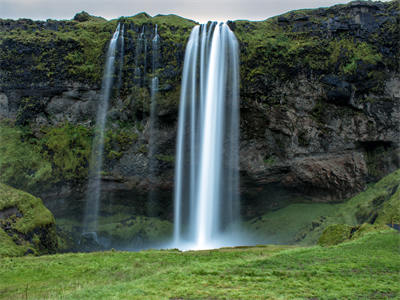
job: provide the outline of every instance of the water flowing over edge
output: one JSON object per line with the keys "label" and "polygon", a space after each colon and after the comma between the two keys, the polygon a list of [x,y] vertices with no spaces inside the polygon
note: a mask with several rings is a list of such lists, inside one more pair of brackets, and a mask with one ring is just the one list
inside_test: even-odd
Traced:
{"label": "water flowing over edge", "polygon": [[239,136],[239,68],[238,43],[233,33],[225,23],[196,26],[192,31],[186,49],[183,73],[178,126],[175,173],[174,216],[174,236],[173,245],[178,248],[195,249],[208,249],[231,244],[235,224],[240,223],[239,210],[239,178],[238,174],[239,164],[238,146]]}
{"label": "water flowing over edge", "polygon": [[102,82],[101,94],[98,106],[96,121],[95,137],[94,137],[89,170],[89,177],[85,213],[83,227],[84,232],[96,232],[98,224],[98,217],[100,205],[101,181],[101,172],[103,163],[104,141],[104,134],[106,121],[106,117],[112,88],[115,68],[116,47],[120,33],[120,25],[119,23],[110,41],[106,57],[105,67]]}

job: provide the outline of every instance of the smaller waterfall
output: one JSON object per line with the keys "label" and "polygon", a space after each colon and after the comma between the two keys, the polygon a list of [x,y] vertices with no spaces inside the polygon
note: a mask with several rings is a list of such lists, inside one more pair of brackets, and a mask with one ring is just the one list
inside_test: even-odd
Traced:
{"label": "smaller waterfall", "polygon": [[143,52],[144,42],[144,32],[145,28],[143,25],[142,29],[141,33],[140,33],[136,43],[135,62],[135,69],[134,82],[136,85],[140,85],[142,83],[141,74],[142,73],[140,67],[139,68],[140,60],[141,56]]}
{"label": "smaller waterfall", "polygon": [[119,36],[120,51],[119,54],[120,54],[119,59],[118,79],[117,90],[119,94],[120,90],[122,83],[123,72],[124,58],[125,53],[124,52],[124,38],[125,28],[125,24],[123,24],[122,27],[121,32]]}
{"label": "smaller waterfall", "polygon": [[[152,69],[153,77],[151,83],[151,96],[150,109],[149,132],[149,147],[148,158],[149,162],[148,171],[150,180],[152,184],[155,180],[157,168],[157,164],[156,153],[157,149],[156,145],[157,119],[157,96],[159,84],[159,80],[156,73],[158,68],[159,60],[159,50],[160,38],[158,34],[158,27],[156,24],[155,28],[154,37],[152,41]],[[153,187],[150,187],[149,198],[149,213],[151,216],[154,205],[155,198],[154,191]]]}
{"label": "smaller waterfall", "polygon": [[106,117],[112,88],[115,69],[115,65],[116,47],[120,32],[120,24],[118,24],[117,28],[113,35],[108,48],[104,72],[102,81],[101,96],[98,105],[95,136],[93,141],[91,157],[90,163],[89,178],[87,193],[86,206],[84,220],[84,231],[88,232],[92,231],[96,232],[98,224],[98,217],[100,204],[101,182],[101,172],[103,164],[104,140],[104,134],[106,121]]}
{"label": "smaller waterfall", "polygon": [[143,62],[143,66],[142,83],[141,81],[142,86],[146,86],[146,82],[147,68],[147,51],[148,49],[147,40],[144,35],[143,42],[143,53],[144,57]]}

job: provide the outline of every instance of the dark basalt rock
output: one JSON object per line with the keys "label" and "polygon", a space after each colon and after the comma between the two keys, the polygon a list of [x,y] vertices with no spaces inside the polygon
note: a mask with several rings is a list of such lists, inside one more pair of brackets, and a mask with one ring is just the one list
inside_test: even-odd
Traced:
{"label": "dark basalt rock", "polygon": [[279,16],[277,20],[278,20],[279,23],[289,23],[289,19],[285,17],[281,16]]}
{"label": "dark basalt rock", "polygon": [[78,244],[79,244],[79,250],[82,252],[87,252],[100,251],[105,249],[99,242],[96,232],[84,232],[86,233],[82,233],[81,237]]}
{"label": "dark basalt rock", "polygon": [[327,99],[329,101],[336,104],[341,105],[349,105],[352,94],[352,89],[351,85],[347,82],[334,75],[327,75],[322,78],[321,82],[329,86],[326,93]]}
{"label": "dark basalt rock", "polygon": [[86,12],[84,11],[81,12],[76,14],[73,19],[76,21],[80,22],[84,22],[89,20],[90,19],[90,15]]}

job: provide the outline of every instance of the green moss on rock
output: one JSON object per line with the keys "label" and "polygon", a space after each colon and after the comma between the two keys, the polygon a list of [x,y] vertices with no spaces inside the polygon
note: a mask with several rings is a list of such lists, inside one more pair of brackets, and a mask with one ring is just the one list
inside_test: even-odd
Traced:
{"label": "green moss on rock", "polygon": [[26,129],[8,124],[0,123],[0,182],[6,183],[27,190],[35,190],[35,189],[39,183],[45,183],[51,180],[52,174],[52,166],[50,162],[44,159],[40,153],[40,147],[29,137],[29,133]]}
{"label": "green moss on rock", "polygon": [[332,225],[325,229],[323,233],[319,239],[318,244],[322,246],[329,246],[336,245],[343,242],[351,237],[351,234],[353,227],[345,224],[334,224],[336,225]]}
{"label": "green moss on rock", "polygon": [[55,221],[53,216],[49,210],[44,206],[41,200],[25,192],[21,191],[0,183],[0,256],[19,256],[25,254],[37,254],[54,253],[57,248],[57,238],[55,230]]}
{"label": "green moss on rock", "polygon": [[42,149],[44,159],[52,162],[54,179],[62,180],[79,179],[86,178],[88,173],[88,163],[91,150],[91,133],[89,129],[80,125],[72,125],[68,123],[59,127],[48,127],[42,129],[44,135],[40,142]]}
{"label": "green moss on rock", "polygon": [[12,125],[2,122],[0,126],[0,182],[1,182],[32,192],[45,189],[51,184],[63,181],[74,180],[81,180],[87,178],[89,157],[91,152],[92,134],[91,130],[81,125],[64,124],[57,127],[42,127],[39,139],[34,136],[29,128]]}
{"label": "green moss on rock", "polygon": [[400,185],[394,188],[398,190],[391,196],[389,200],[385,201],[382,208],[379,213],[375,222],[375,224],[381,224],[379,225],[388,224],[400,224]]}

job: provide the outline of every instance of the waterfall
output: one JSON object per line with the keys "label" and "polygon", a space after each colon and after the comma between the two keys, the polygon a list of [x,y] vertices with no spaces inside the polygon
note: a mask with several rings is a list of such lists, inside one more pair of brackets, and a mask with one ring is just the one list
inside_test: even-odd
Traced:
{"label": "waterfall", "polygon": [[141,86],[145,86],[146,82],[147,62],[147,40],[144,35],[143,42],[143,51],[144,55],[143,68],[142,80],[141,84],[143,85]]}
{"label": "waterfall", "polygon": [[101,96],[98,105],[95,136],[93,143],[90,164],[88,188],[87,193],[86,206],[84,220],[84,231],[87,232],[97,230],[100,201],[101,183],[101,172],[103,163],[104,141],[104,135],[106,118],[113,81],[115,66],[115,61],[116,47],[120,31],[120,24],[118,24],[117,28],[111,39],[107,53],[105,67],[102,81]]}
{"label": "waterfall", "polygon": [[151,97],[150,108],[149,131],[149,144],[148,159],[149,161],[148,170],[150,181],[152,185],[150,188],[148,203],[148,211],[149,215],[153,215],[153,209],[155,204],[154,201],[155,200],[153,184],[155,179],[157,167],[157,160],[155,156],[156,150],[156,144],[157,114],[157,95],[159,83],[159,80],[156,73],[158,68],[159,55],[159,50],[160,38],[158,34],[158,28],[156,24],[155,28],[154,37],[152,41],[152,69],[153,77],[151,83]]}
{"label": "waterfall", "polygon": [[124,58],[124,40],[125,26],[123,23],[122,27],[121,32],[119,36],[120,52],[119,62],[118,79],[117,89],[118,93],[120,92],[120,88],[121,88],[123,72]]}
{"label": "waterfall", "polygon": [[143,25],[142,29],[141,33],[140,33],[136,43],[135,62],[135,68],[134,83],[138,85],[142,84],[141,79],[141,70],[139,66],[140,60],[139,62],[140,57],[142,54],[142,52],[144,44],[144,32],[145,28]]}
{"label": "waterfall", "polygon": [[238,44],[234,35],[227,25],[223,23],[197,26],[193,29],[188,42],[185,54],[179,115],[176,155],[174,209],[174,244],[180,248],[204,249],[213,247],[232,231],[233,225],[239,221],[239,178],[238,174],[239,164],[238,152],[239,130],[239,69]]}

